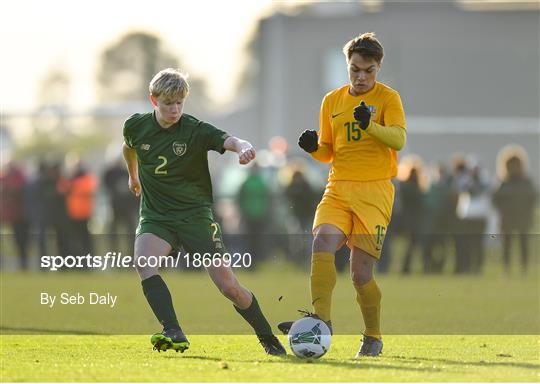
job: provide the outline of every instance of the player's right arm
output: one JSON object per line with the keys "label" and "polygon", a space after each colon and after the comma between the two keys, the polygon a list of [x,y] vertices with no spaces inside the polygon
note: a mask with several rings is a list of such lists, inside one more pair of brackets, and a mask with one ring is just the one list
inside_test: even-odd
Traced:
{"label": "player's right arm", "polygon": [[315,159],[324,163],[330,163],[333,159],[332,130],[330,119],[330,113],[328,110],[328,100],[326,95],[322,103],[320,111],[320,122],[319,136],[314,130],[308,130],[303,132],[299,139],[299,143],[300,147],[310,154]]}
{"label": "player's right arm", "polygon": [[331,144],[325,143],[320,143],[317,150],[311,154],[312,157],[317,160],[324,163],[328,163],[332,162],[333,158],[333,148]]}
{"label": "player's right arm", "polygon": [[225,140],[223,144],[223,148],[230,151],[237,153],[239,157],[239,163],[244,165],[255,159],[256,155],[255,149],[253,147],[248,141],[237,138],[233,136],[228,136]]}
{"label": "player's right arm", "polygon": [[122,147],[123,155],[129,175],[128,186],[130,190],[135,196],[139,196],[141,191],[141,187],[140,182],[138,176],[137,161],[137,157],[136,150],[130,147],[124,142]]}
{"label": "player's right arm", "polygon": [[134,142],[132,129],[133,127],[133,122],[137,120],[141,115],[137,114],[134,114],[124,122],[123,132],[124,140],[122,148],[123,157],[126,165],[129,176],[128,185],[129,190],[136,196],[140,196],[141,190],[141,186],[138,175],[137,155]]}

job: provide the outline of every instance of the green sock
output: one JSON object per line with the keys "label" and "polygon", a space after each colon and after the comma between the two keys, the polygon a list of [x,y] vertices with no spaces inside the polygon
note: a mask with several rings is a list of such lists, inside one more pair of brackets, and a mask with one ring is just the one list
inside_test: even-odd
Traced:
{"label": "green sock", "polygon": [[162,324],[165,330],[172,329],[180,329],[179,325],[172,302],[172,298],[167,286],[160,275],[154,275],[141,282],[144,294],[151,308],[159,322]]}
{"label": "green sock", "polygon": [[252,302],[250,306],[245,309],[241,309],[233,305],[236,311],[251,325],[255,332],[259,336],[269,335],[273,334],[270,325],[261,310],[254,294],[252,292]]}

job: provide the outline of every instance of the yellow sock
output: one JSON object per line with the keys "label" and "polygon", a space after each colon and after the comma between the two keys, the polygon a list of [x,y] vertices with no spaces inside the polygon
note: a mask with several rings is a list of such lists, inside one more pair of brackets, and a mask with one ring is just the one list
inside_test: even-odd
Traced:
{"label": "yellow sock", "polygon": [[317,252],[312,254],[311,283],[311,290],[312,302],[314,309],[314,313],[318,315],[322,320],[327,321],[331,320],[331,306],[332,292],[336,283],[335,255],[327,252]]}
{"label": "yellow sock", "polygon": [[381,292],[374,278],[372,278],[368,283],[358,286],[359,285],[354,285],[357,292],[357,302],[359,303],[364,320],[365,326],[365,335],[374,337],[381,340],[380,321],[380,314]]}

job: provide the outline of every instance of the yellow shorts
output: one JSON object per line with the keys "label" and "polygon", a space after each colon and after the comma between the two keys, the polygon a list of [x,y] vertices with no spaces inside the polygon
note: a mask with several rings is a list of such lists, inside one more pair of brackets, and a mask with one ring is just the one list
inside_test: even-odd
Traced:
{"label": "yellow shorts", "polygon": [[347,244],[350,249],[354,246],[363,250],[378,259],[380,255],[387,227],[390,222],[394,197],[394,187],[390,180],[380,180],[376,181],[333,181],[328,183],[322,199],[317,208],[314,219],[313,230],[322,224],[330,224],[339,228],[347,237]]}

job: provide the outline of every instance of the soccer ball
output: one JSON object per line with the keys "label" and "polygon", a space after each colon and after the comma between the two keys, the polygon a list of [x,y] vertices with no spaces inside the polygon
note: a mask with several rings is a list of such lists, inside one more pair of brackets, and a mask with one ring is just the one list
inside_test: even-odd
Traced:
{"label": "soccer ball", "polygon": [[288,334],[288,339],[289,345],[292,351],[297,357],[305,359],[317,359],[324,355],[329,349],[331,342],[331,331],[324,321],[311,317],[305,317],[294,322]]}

